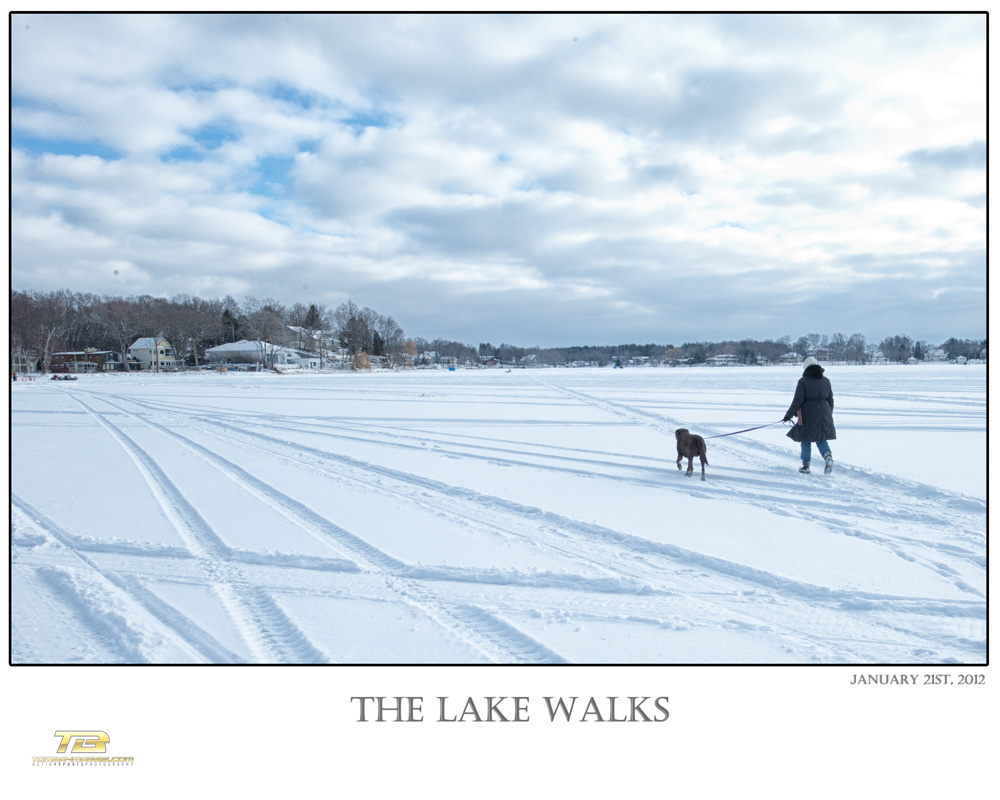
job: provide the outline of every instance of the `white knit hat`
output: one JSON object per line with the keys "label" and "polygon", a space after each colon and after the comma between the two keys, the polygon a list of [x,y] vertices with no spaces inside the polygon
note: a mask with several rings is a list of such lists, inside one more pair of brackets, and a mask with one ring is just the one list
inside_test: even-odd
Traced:
{"label": "white knit hat", "polygon": [[803,367],[807,368],[814,365],[819,365],[818,361],[815,357],[809,356],[811,357],[806,358],[803,363]]}

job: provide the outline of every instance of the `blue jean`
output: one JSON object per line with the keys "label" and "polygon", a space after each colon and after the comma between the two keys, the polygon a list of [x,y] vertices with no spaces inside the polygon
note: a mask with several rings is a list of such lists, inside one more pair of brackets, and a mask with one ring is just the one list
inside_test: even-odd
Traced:
{"label": "blue jean", "polygon": [[[809,462],[811,459],[811,442],[807,441],[803,441],[801,444],[801,458],[803,462]],[[821,456],[825,458],[831,454],[830,446],[826,440],[819,440],[816,443]]]}

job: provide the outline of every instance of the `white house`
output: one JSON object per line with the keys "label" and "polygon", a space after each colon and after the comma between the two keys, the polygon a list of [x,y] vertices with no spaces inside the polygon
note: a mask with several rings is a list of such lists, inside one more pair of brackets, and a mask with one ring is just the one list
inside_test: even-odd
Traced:
{"label": "white house", "polygon": [[219,365],[262,364],[271,367],[319,369],[321,357],[317,354],[271,344],[266,342],[241,340],[242,341],[222,345],[205,350],[209,364]]}
{"label": "white house", "polygon": [[[251,341],[242,340],[237,342],[229,343],[206,349],[205,356],[209,364],[218,365],[261,363],[264,351],[260,343]],[[262,346],[267,347],[266,343]]]}
{"label": "white house", "polygon": [[340,349],[339,334],[335,331],[317,331],[309,330],[300,326],[288,326],[289,330],[294,333],[297,349],[310,351],[315,350],[333,351]]}
{"label": "white house", "polygon": [[730,366],[737,365],[739,360],[738,356],[734,354],[718,354],[708,359],[707,361],[710,365],[719,366]]}
{"label": "white house", "polygon": [[273,358],[273,365],[297,368],[320,369],[320,355],[302,350],[286,348],[278,348],[275,352]]}
{"label": "white house", "polygon": [[173,348],[168,341],[161,337],[144,337],[136,340],[128,349],[128,356],[139,363],[141,369],[154,371],[167,370],[175,370],[177,366]]}

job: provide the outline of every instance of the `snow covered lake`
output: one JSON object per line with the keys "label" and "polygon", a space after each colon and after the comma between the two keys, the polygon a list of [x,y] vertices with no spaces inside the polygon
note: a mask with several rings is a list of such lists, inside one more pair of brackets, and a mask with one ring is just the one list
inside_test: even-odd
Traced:
{"label": "snow covered lake", "polygon": [[986,660],[986,370],[984,366],[922,365],[881,367],[827,366],[836,397],[835,472],[799,475],[798,449],[781,424],[709,441],[706,483],[677,471],[673,430],[681,426],[707,437],[779,421],[789,405],[800,368],[749,368],[427,371],[370,374],[296,375],[226,373],[82,377],[73,383],[43,379],[11,385],[12,659],[15,664],[217,663],[476,664],[984,664]]}

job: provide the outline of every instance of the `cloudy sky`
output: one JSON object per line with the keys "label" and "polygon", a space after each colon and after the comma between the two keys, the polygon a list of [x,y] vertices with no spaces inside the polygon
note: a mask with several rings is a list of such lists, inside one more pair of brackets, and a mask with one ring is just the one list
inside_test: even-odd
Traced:
{"label": "cloudy sky", "polygon": [[873,341],[898,332],[929,341],[986,335],[986,15],[914,16],[646,16],[126,15],[15,15],[11,17],[11,285],[18,290],[70,290],[97,294],[261,298],[335,306],[348,299],[396,318],[408,336],[541,346],[649,342],[861,332]]}

